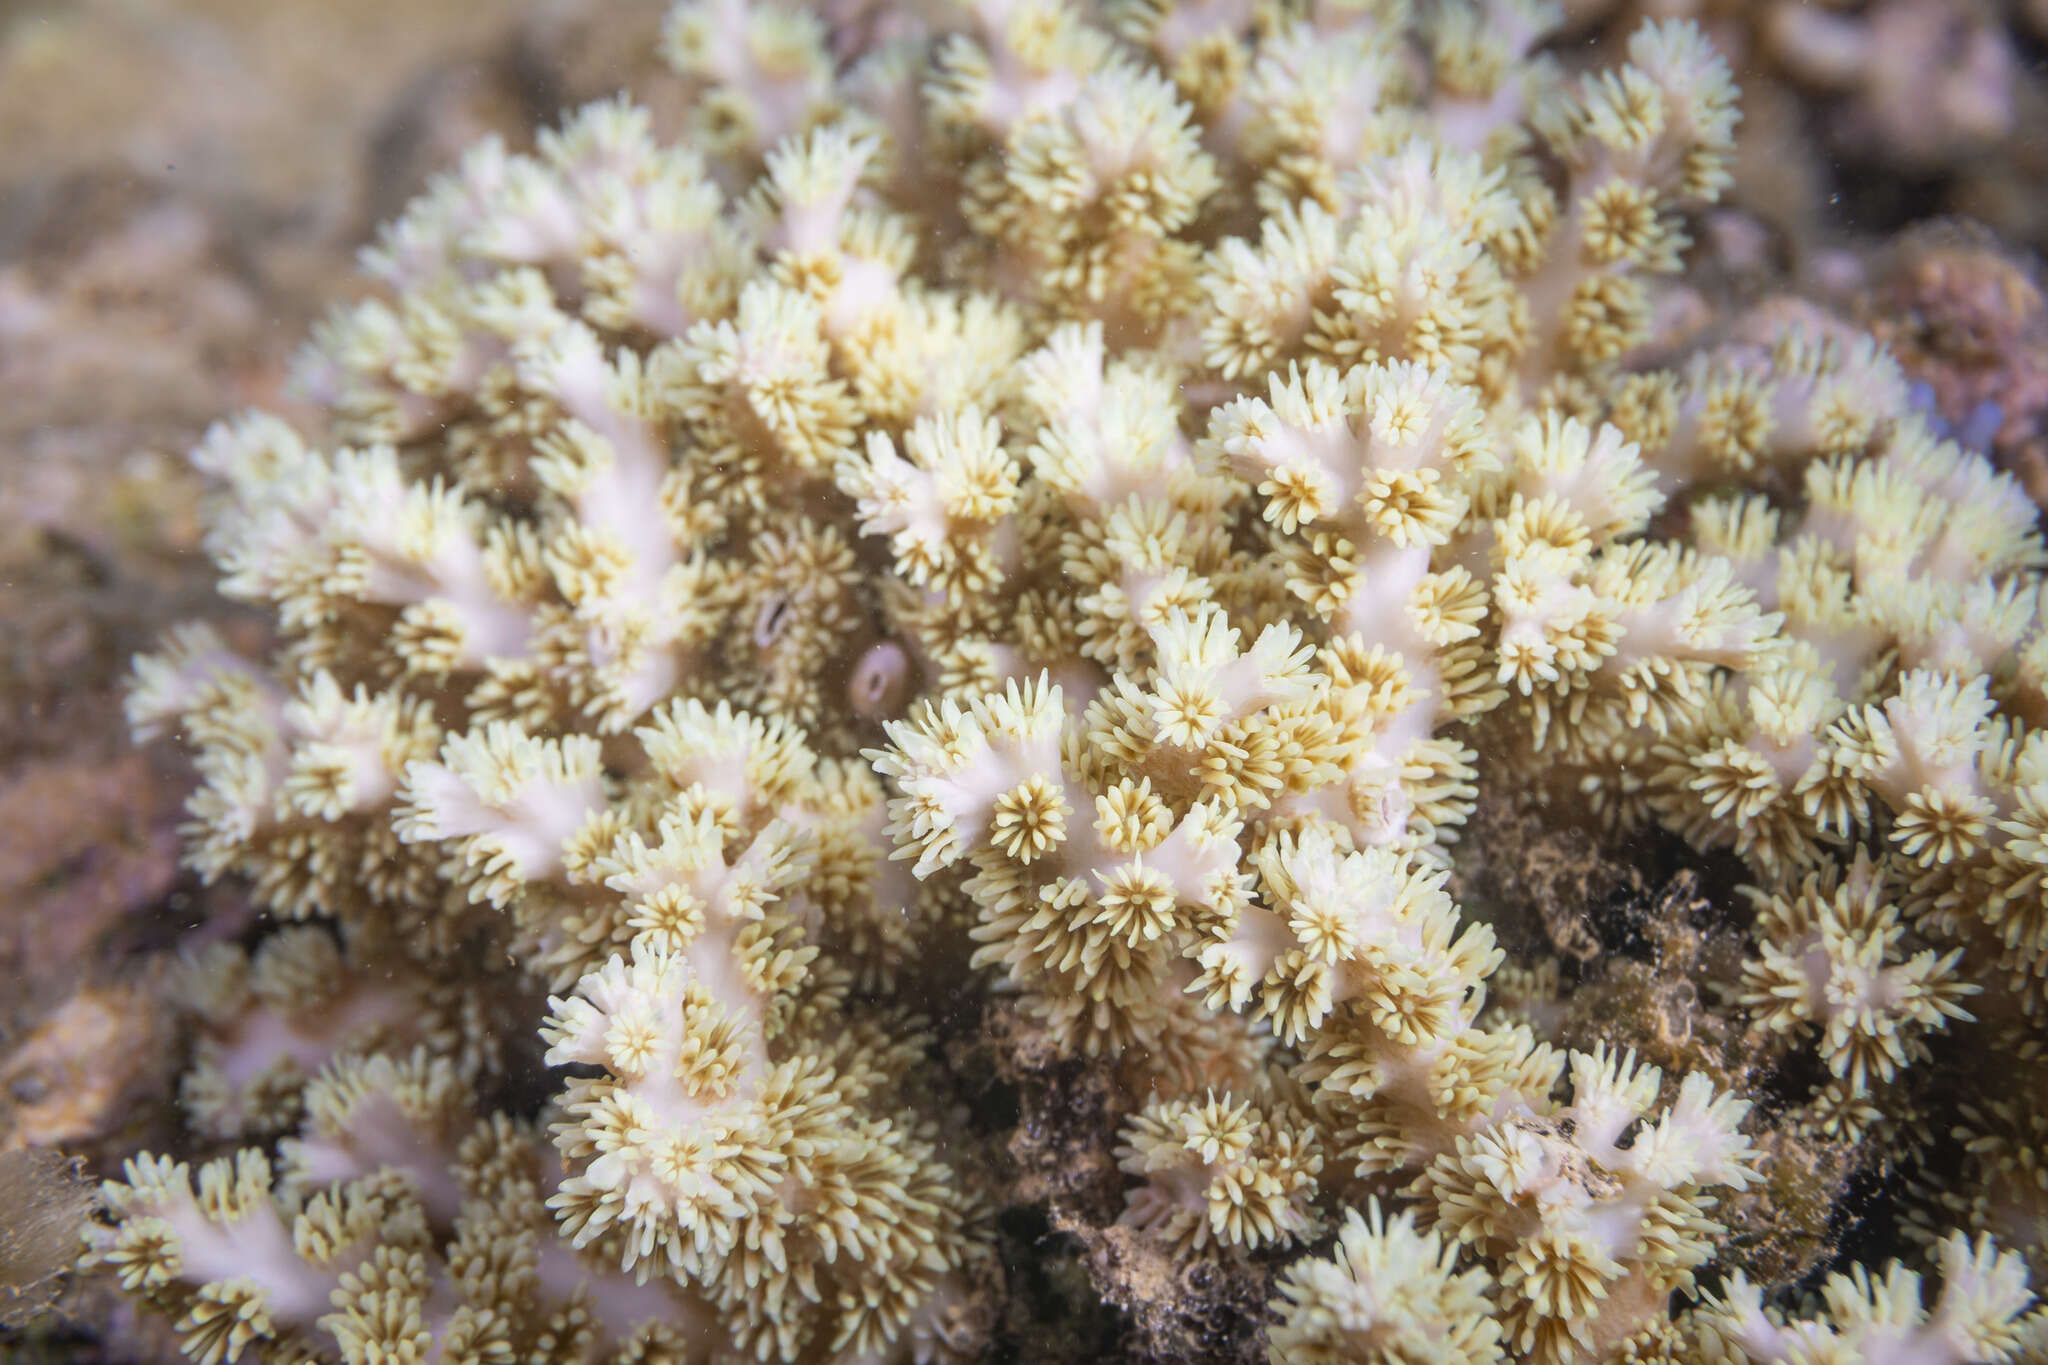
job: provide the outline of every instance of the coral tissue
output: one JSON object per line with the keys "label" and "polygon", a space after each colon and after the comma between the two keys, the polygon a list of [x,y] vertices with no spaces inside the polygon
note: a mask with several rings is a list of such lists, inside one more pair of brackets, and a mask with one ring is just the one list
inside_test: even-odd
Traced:
{"label": "coral tissue", "polygon": [[[218,424],[192,458],[219,486],[209,543],[226,594],[270,613],[275,652],[253,661],[192,627],[135,665],[130,720],[192,756],[188,858],[203,875],[242,877],[283,929],[193,960],[183,986],[200,1040],[183,1095],[194,1138],[246,1146],[203,1163],[146,1155],[110,1184],[84,1260],[169,1320],[192,1362],[931,1361],[978,1359],[1003,1313],[991,1180],[948,1012],[989,994],[1052,1055],[1116,1077],[1124,1232],[1177,1257],[1263,1266],[1272,1302],[1256,1331],[1273,1361],[2003,1361],[2045,1349],[2027,1216],[2002,1200],[1938,1199],[1937,1289],[1906,1269],[1842,1272],[1802,1309],[1732,1267],[1724,1210],[1768,1175],[1761,1115],[1729,1076],[1545,1035],[1542,1008],[1488,1009],[1503,942],[1451,895],[1452,847],[1484,783],[1549,795],[1623,832],[1658,826],[1747,871],[1755,926],[1721,1008],[1824,1078],[1799,1122],[1815,1141],[1884,1132],[1889,1092],[1973,1011],[2022,1020],[2048,1006],[2048,654],[2036,509],[2013,482],[1927,426],[1891,356],[1853,333],[1796,317],[1690,345],[1659,332],[1701,209],[1728,185],[1737,92],[1698,28],[1652,22],[1582,73],[1540,51],[1555,16],[1527,0],[1359,3],[982,0],[854,16],[684,0],[663,40],[690,98],[676,130],[623,99],[575,111],[526,153],[486,141],[386,227],[362,259],[378,290],[328,318],[296,365],[324,431],[253,412]],[[1980,1113],[1973,1161],[2020,1170],[2038,1113]]]}

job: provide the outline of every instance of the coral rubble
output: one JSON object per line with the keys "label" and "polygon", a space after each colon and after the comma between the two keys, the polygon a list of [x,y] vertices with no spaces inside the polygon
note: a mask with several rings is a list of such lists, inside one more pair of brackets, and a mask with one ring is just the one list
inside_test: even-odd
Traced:
{"label": "coral rubble", "polygon": [[[363,260],[380,291],[329,316],[295,364],[325,430],[254,411],[216,425],[192,457],[219,489],[207,539],[226,595],[269,613],[276,647],[260,660],[193,626],[136,663],[128,719],[192,755],[187,861],[206,878],[240,877],[279,927],[194,954],[179,983],[197,1041],[182,1093],[193,1158],[144,1153],[109,1183],[82,1262],[167,1319],[190,1360],[962,1361],[999,1349],[1026,1288],[997,1253],[1025,1188],[1134,1323],[1133,1355],[1449,1361],[2001,1360],[2048,1351],[2038,1209],[1973,1187],[2028,1171],[2040,1115],[1988,1080],[1965,1116],[1926,1079],[1951,1038],[2015,1038],[2031,1077],[2048,973],[2048,550],[2024,490],[1936,427],[1886,349],[1812,311],[1684,321],[1693,224],[1729,187],[1738,98],[1723,58],[1690,23],[1644,23],[1608,64],[1575,73],[1542,47],[1558,16],[1527,1],[781,7],[683,0],[661,40],[690,97],[675,137],[626,98],[586,105],[524,153],[487,139],[384,229]],[[1666,893],[1631,964],[1552,913],[1541,959],[1503,876],[1457,842],[1485,792],[1534,820],[1673,845],[1747,894]],[[1928,1183],[1918,1208],[1942,1283],[1843,1265],[1805,1308],[1780,1224],[1825,1233],[1859,1141],[1896,1136]],[[1675,963],[1714,1027],[1598,1020],[1571,997],[1679,1009]],[[1003,1160],[992,1052],[1022,1120]],[[1029,1168],[1076,1143],[1112,1149],[1067,1173]],[[1090,1108],[1061,1117],[1039,1088],[1054,1076]],[[1159,1301],[1204,1281],[1231,1311]]]}

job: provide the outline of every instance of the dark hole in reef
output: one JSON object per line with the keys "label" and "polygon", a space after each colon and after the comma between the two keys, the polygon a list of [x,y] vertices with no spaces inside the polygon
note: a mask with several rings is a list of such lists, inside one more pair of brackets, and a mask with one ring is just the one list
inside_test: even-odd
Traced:
{"label": "dark hole in reef", "polygon": [[1622,957],[1655,965],[1660,954],[1658,928],[1675,915],[1692,928],[1703,930],[1751,918],[1739,888],[1756,880],[1733,855],[1721,850],[1700,853],[1664,831],[1644,831],[1615,849],[1615,857],[1631,859],[1645,872],[1641,885],[1619,887],[1587,908],[1587,917],[1600,945],[1600,956],[1580,965],[1582,970],[1594,969],[1603,958]]}
{"label": "dark hole in reef", "polygon": [[1012,1206],[1001,1211],[995,1219],[996,1243],[1007,1281],[1008,1300],[1003,1322],[992,1341],[988,1359],[1005,1365],[1022,1360],[1109,1361],[1123,1358],[1117,1347],[1123,1329],[1117,1313],[1102,1302],[1087,1274],[1078,1240],[1053,1228],[1045,1211],[1033,1206]]}
{"label": "dark hole in reef", "polygon": [[1835,1202],[1828,1218],[1828,1235],[1833,1254],[1818,1261],[1807,1274],[1786,1287],[1779,1296],[1785,1306],[1793,1306],[1819,1290],[1830,1274],[1843,1272],[1859,1263],[1875,1271],[1889,1261],[1907,1254],[1912,1244],[1903,1234],[1902,1199],[1907,1181],[1900,1170],[1866,1169],[1851,1176],[1841,1196]]}
{"label": "dark hole in reef", "polygon": [[1816,1047],[1793,1047],[1759,1080],[1755,1102],[1759,1118],[1769,1120],[1812,1099],[1832,1078]]}
{"label": "dark hole in reef", "polygon": [[1016,1086],[1006,1081],[993,1080],[980,1091],[972,1112],[977,1125],[984,1131],[1002,1133],[1013,1130],[1021,1120],[1021,1098]]}

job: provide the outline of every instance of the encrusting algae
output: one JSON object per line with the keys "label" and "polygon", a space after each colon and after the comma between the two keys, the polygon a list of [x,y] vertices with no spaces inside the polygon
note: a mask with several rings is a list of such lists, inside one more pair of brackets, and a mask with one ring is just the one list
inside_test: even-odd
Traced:
{"label": "encrusting algae", "polygon": [[[1760,1190],[1785,1135],[1822,1145],[1889,1132],[1944,1031],[1982,1020],[2036,1075],[2048,956],[2048,647],[2038,512],[2013,480],[1929,428],[1891,356],[1849,330],[1789,312],[1674,349],[1659,327],[1697,212],[1728,186],[1737,92],[1694,26],[1645,23],[1615,66],[1572,75],[1542,49],[1555,17],[1534,0],[1357,3],[992,0],[850,15],[684,0],[664,41],[693,98],[674,142],[624,99],[581,109],[525,154],[482,143],[364,253],[380,294],[332,315],[297,365],[332,429],[307,435],[257,412],[217,425],[193,456],[221,488],[209,542],[228,595],[271,611],[277,651],[259,663],[190,626],[136,665],[130,721],[192,754],[189,860],[205,876],[242,876],[282,929],[193,960],[183,986],[202,1041],[182,1096],[194,1138],[265,1144],[197,1164],[145,1155],[110,1183],[83,1262],[168,1318],[192,1362],[935,1361],[981,1359],[1005,1312],[993,1182],[945,1011],[984,988],[1052,1055],[1116,1075],[1124,1231],[1175,1258],[1259,1265],[1273,1280],[1262,1348],[1273,1361],[2006,1361],[2047,1357],[2037,1086],[1972,1112],[1969,1173],[1923,1202],[1936,1276],[1844,1266],[1806,1307],[1748,1277],[1724,1211]],[[1713,1057],[1688,1070],[1543,1036],[1558,972],[1512,968],[1513,1011],[1487,1009],[1502,940],[1453,900],[1451,847],[1485,783],[1741,860],[1755,912],[1746,959],[1720,999],[1750,1057],[1824,1074],[1797,1103]],[[550,1067],[545,1107],[506,1078]]]}

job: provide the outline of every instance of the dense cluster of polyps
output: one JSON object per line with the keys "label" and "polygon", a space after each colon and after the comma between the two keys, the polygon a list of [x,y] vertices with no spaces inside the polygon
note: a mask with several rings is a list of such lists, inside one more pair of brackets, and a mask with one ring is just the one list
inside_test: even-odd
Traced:
{"label": "dense cluster of polyps", "polygon": [[[1926,428],[1886,354],[1815,319],[1741,324],[1659,368],[1692,211],[1720,194],[1737,110],[1725,67],[1693,27],[1646,25],[1614,67],[1571,76],[1538,50],[1550,17],[1532,3],[987,3],[838,15],[689,0],[665,40],[693,95],[675,142],[623,100],[578,112],[527,156],[487,142],[390,226],[364,260],[385,293],[334,314],[298,366],[333,427],[312,440],[261,414],[219,426],[194,457],[223,487],[210,540],[229,594],[274,611],[277,655],[257,665],[194,629],[138,665],[131,718],[193,753],[192,861],[303,926],[193,966],[202,1053],[185,1095],[196,1132],[282,1144],[199,1168],[146,1157],[113,1185],[88,1258],[173,1318],[194,1360],[850,1359],[971,1357],[999,1311],[983,1167],[940,1140],[952,1089],[919,1006],[951,990],[964,957],[1053,1052],[1112,1065],[1129,1093],[1117,1162],[1130,1181],[1126,1227],[1186,1257],[1258,1255],[1282,1270],[1268,1342],[1276,1360],[2007,1359],[2041,1337],[2019,1252],[1951,1237],[1934,1308],[1907,1272],[1830,1282],[1828,1319],[1786,1320],[1745,1279],[1679,1316],[1723,1241],[1715,1203],[1760,1178],[1749,1100],[1606,1046],[1570,1052],[1484,1007],[1502,949],[1446,892],[1450,845],[1485,779],[1514,781],[1621,828],[1652,821],[1746,860],[1757,888],[1753,955],[1725,1004],[1790,1049],[1811,1033],[1833,1082],[1787,1123],[1836,1137],[1877,1121],[1884,1092],[1969,1007],[2021,1029],[2048,1001],[2048,661],[2036,512],[2010,480]],[[507,1012],[525,1012],[560,1088],[538,1121],[489,1112]],[[2009,1240],[2026,1219],[1963,1197],[1938,1206]],[[2005,1108],[1980,1126],[2015,1133],[2041,1117]]]}

